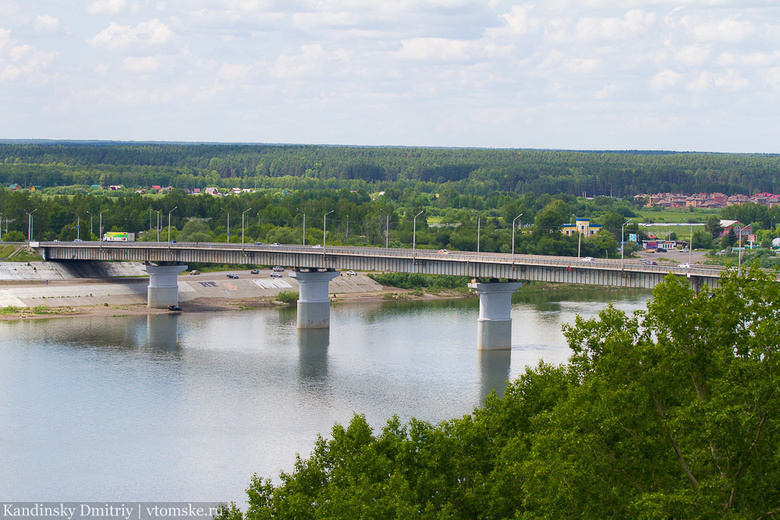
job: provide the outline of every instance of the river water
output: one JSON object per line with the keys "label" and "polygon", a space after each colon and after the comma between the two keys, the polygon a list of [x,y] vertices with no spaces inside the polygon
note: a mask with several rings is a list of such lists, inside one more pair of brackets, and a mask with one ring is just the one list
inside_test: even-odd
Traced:
{"label": "river water", "polygon": [[29,501],[233,501],[243,507],[252,474],[277,479],[281,470],[292,470],[297,452],[304,456],[311,452],[318,432],[326,436],[335,422],[346,424],[355,412],[363,414],[376,429],[395,413],[405,422],[411,417],[436,422],[470,413],[493,388],[502,394],[504,383],[540,361],[564,363],[570,355],[560,328],[578,315],[594,316],[610,302],[624,311],[644,308],[649,293],[590,290],[530,297],[512,306],[513,344],[512,352],[480,352],[476,350],[478,300],[332,306],[330,331],[297,331],[294,308],[139,317],[86,317],[0,322],[0,500]]}

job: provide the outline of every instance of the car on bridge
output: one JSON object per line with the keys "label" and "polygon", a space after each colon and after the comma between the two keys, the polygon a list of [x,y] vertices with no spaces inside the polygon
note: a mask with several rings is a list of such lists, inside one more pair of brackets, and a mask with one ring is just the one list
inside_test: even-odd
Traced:
{"label": "car on bridge", "polygon": [[594,258],[592,257],[585,257],[580,261],[590,263],[594,262]]}
{"label": "car on bridge", "polygon": [[691,264],[687,263],[682,263],[684,264],[681,264],[677,267],[684,269],[689,269],[692,267]]}

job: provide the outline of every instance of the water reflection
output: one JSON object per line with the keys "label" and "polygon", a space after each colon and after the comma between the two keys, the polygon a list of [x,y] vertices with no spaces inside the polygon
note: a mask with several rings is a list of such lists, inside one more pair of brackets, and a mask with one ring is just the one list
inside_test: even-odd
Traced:
{"label": "water reflection", "polygon": [[328,375],[328,351],[330,330],[326,328],[324,329],[298,329],[297,334],[297,339],[299,355],[299,376],[302,382],[322,382],[326,380]]}
{"label": "water reflection", "polygon": [[482,400],[494,390],[499,396],[503,396],[506,384],[510,378],[511,350],[477,351],[480,374],[480,395]]}
{"label": "water reflection", "polygon": [[149,314],[147,317],[147,344],[150,349],[154,351],[165,352],[175,352],[179,350],[179,345],[177,341],[178,325],[178,320],[179,316],[176,314]]}

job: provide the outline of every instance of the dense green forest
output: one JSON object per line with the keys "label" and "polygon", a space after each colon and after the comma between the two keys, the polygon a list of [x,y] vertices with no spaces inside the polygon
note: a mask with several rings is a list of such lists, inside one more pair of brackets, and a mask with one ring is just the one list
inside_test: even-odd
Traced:
{"label": "dense green forest", "polygon": [[281,188],[294,189],[337,188],[380,190],[413,188],[423,193],[446,184],[460,193],[485,195],[494,191],[541,194],[564,193],[579,196],[598,196],[631,197],[637,194],[667,191],[693,193],[702,191],[751,194],[757,192],[780,192],[780,155],[728,154],[550,151],[509,149],[368,147],[289,145],[124,144],[126,143],[95,143],[0,144],[0,184],[18,183],[23,186],[104,185],[123,185],[129,187],[147,187],[154,184],[190,189],[211,186],[250,188]]}
{"label": "dense green forest", "polygon": [[697,296],[686,283],[670,275],[656,290],[647,310],[629,314],[610,307],[596,319],[582,320],[564,328],[572,353],[569,363],[559,366],[540,364],[509,384],[503,397],[492,394],[470,415],[435,424],[413,419],[404,425],[395,417],[374,431],[363,417],[356,414],[348,426],[335,425],[329,438],[319,438],[311,454],[298,459],[292,472],[282,473],[277,483],[255,475],[247,490],[249,506],[244,514],[233,504],[221,507],[221,520],[376,518],[465,519],[504,519],[610,518],[614,519],[709,518],[752,519],[773,518],[780,514],[780,349],[780,289],[775,276],[754,269],[739,276],[733,271],[709,297]]}
{"label": "dense green forest", "polygon": [[[127,144],[115,143],[52,143],[48,144],[0,144],[0,231],[3,241],[97,239],[106,231],[135,232],[139,240],[240,242],[321,243],[327,219],[328,244],[410,247],[415,236],[417,247],[493,252],[512,251],[523,254],[617,257],[622,231],[645,235],[637,225],[641,201],[634,202],[633,194],[663,190],[740,192],[777,191],[779,156],[714,154],[581,152],[520,150],[244,145]],[[780,209],[748,204],[723,209],[722,216],[751,224],[754,230],[767,230],[780,223]],[[561,225],[583,216],[604,227],[595,238],[581,241],[558,233]],[[693,245],[700,248],[719,248],[717,223],[695,233]],[[210,186],[249,190],[230,196],[190,195],[185,191]],[[141,195],[135,191],[155,184],[175,187],[168,194]],[[765,244],[776,235],[767,231],[759,238]],[[115,192],[104,189],[111,184],[125,187]],[[11,191],[10,184],[20,184],[24,189]]]}

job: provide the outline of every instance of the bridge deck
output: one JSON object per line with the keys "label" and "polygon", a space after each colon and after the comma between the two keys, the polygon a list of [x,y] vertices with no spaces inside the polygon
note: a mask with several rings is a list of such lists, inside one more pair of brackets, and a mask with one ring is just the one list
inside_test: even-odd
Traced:
{"label": "bridge deck", "polygon": [[325,269],[412,273],[465,276],[472,278],[489,278],[645,288],[652,288],[671,272],[678,276],[687,278],[696,291],[706,284],[712,288],[717,287],[723,268],[718,266],[693,266],[686,269],[670,263],[663,265],[647,265],[636,259],[615,260],[595,259],[588,261],[572,257],[546,256],[497,253],[454,252],[442,253],[435,250],[419,249],[397,249],[318,246],[199,243],[111,242],[32,242],[31,246],[39,251],[45,260],[58,261],[128,261],[158,263],[205,263],[273,265],[305,269]]}

